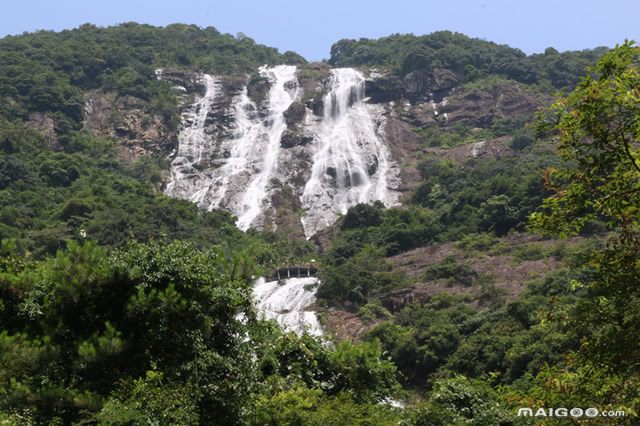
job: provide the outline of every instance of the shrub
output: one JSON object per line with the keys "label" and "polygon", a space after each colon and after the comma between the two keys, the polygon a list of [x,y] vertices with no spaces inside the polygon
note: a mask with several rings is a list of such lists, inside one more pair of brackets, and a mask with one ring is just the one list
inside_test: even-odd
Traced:
{"label": "shrub", "polygon": [[452,280],[452,282],[466,286],[470,286],[478,276],[477,272],[468,264],[458,263],[454,256],[448,256],[440,262],[427,268],[423,279],[430,280],[448,278]]}

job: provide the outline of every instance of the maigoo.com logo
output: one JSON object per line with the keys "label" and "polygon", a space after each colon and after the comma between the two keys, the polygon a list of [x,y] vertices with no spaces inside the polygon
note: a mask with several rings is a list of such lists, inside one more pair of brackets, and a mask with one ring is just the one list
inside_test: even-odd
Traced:
{"label": "maigoo.com logo", "polygon": [[570,417],[579,418],[584,416],[588,418],[603,417],[625,417],[625,411],[619,410],[606,410],[600,411],[596,408],[589,408],[585,409],[579,408],[573,408],[569,409],[561,407],[559,408],[539,408],[535,411],[531,408],[519,408],[517,416],[532,417]]}

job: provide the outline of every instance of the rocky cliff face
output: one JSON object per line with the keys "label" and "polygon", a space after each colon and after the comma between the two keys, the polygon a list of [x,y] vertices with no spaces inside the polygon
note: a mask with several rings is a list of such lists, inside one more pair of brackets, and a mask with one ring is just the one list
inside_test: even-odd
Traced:
{"label": "rocky cliff face", "polygon": [[461,146],[448,150],[434,148],[422,149],[423,140],[415,129],[425,130],[433,127],[444,132],[460,124],[472,129],[481,129],[490,127],[495,120],[515,119],[525,117],[531,117],[539,106],[550,102],[551,97],[539,97],[532,94],[515,82],[498,82],[482,88],[465,88],[460,77],[450,70],[436,69],[429,75],[421,71],[415,71],[409,74],[402,80],[393,76],[385,76],[385,70],[369,70],[366,88],[366,95],[371,103],[378,103],[384,107],[385,137],[394,159],[400,166],[401,183],[398,190],[407,195],[421,179],[415,166],[417,153],[430,150],[443,158],[451,158],[461,163],[472,157],[488,154],[492,156],[509,155],[506,138],[491,139],[484,144]]}
{"label": "rocky cliff face", "polygon": [[59,142],[58,137],[55,131],[55,123],[53,119],[46,114],[41,112],[31,112],[26,125],[42,132],[49,147],[50,147],[55,151],[60,151],[62,148]]}
{"label": "rocky cliff face", "polygon": [[309,236],[336,220],[337,215],[358,202],[372,202],[380,198],[390,206],[398,200],[395,189],[399,186],[398,168],[384,138],[384,106],[365,103],[365,78],[356,70],[332,70],[325,64],[315,63],[301,69],[289,66],[265,67],[239,84],[237,80],[214,76],[201,75],[183,84],[175,73],[163,71],[158,75],[172,82],[183,94],[185,105],[177,150],[173,157],[172,176],[166,191],[169,195],[192,200],[205,208],[226,208],[238,217],[238,225],[243,229],[251,227],[272,229],[293,238]]}
{"label": "rocky cliff face", "polygon": [[114,101],[114,95],[100,92],[92,92],[85,95],[85,107],[86,127],[95,133],[112,138],[118,142],[117,146],[122,159],[130,163],[135,162],[140,156],[161,153],[171,153],[177,146],[177,134],[166,126],[160,117],[150,115],[147,110],[145,101],[131,96],[122,97]]}
{"label": "rocky cliff face", "polygon": [[[416,155],[424,150],[418,129],[439,128],[442,132],[459,124],[472,128],[486,128],[496,120],[531,115],[544,100],[538,98],[513,82],[497,83],[485,88],[465,88],[459,75],[445,69],[435,69],[431,74],[415,71],[401,79],[383,70],[373,69],[340,73],[324,63],[312,63],[300,68],[264,68],[250,76],[209,76],[182,70],[160,70],[157,77],[172,83],[182,102],[183,114],[180,128],[172,131],[159,117],[149,114],[144,101],[131,97],[115,98],[109,94],[94,92],[86,94],[86,126],[93,131],[117,139],[122,159],[132,162],[144,155],[164,155],[173,161],[171,178],[166,181],[168,195],[190,199],[205,208],[227,208],[238,217],[240,226],[272,229],[293,238],[309,237],[331,223],[352,204],[382,199],[388,206],[398,202],[421,180],[416,167]],[[461,148],[440,155],[462,160],[479,152],[500,155],[505,142],[497,139],[482,146]],[[33,116],[32,125],[47,130],[46,117]],[[55,144],[54,132],[50,143]]]}

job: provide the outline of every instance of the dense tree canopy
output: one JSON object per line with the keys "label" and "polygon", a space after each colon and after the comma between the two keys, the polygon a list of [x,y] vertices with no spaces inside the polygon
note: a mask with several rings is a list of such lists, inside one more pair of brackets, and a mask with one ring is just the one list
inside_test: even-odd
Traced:
{"label": "dense tree canopy", "polygon": [[0,317],[3,327],[0,337],[0,420],[7,416],[14,421],[69,424],[80,420],[122,424],[139,424],[149,419],[160,424],[243,424],[255,417],[256,424],[282,414],[271,407],[284,393],[304,390],[323,400],[315,403],[333,405],[335,399],[348,401],[354,411],[364,411],[366,405],[380,403],[398,391],[394,365],[382,358],[378,341],[359,346],[346,341],[333,349],[307,335],[286,334],[272,324],[258,321],[251,296],[252,270],[237,267],[238,257],[230,258],[220,247],[201,251],[186,243],[133,243],[110,254],[93,243],[80,244],[71,242],[66,249],[47,261],[25,263],[5,245],[0,271]]}
{"label": "dense tree canopy", "polygon": [[[163,28],[128,23],[103,29],[89,24],[59,33],[45,31],[0,39],[0,302],[0,421],[18,424],[400,424],[519,424],[514,407],[525,405],[623,407],[630,414],[638,410],[638,290],[640,241],[638,237],[640,102],[637,47],[630,42],[609,53],[565,99],[560,97],[542,121],[560,138],[560,160],[545,146],[534,146],[527,116],[496,117],[482,128],[446,123],[414,129],[424,149],[410,160],[420,181],[401,208],[359,204],[346,211],[329,245],[321,255],[310,241],[289,241],[269,232],[239,232],[230,213],[202,211],[186,201],[167,198],[161,192],[166,159],[145,157],[130,165],[118,158],[117,141],[103,138],[83,128],[85,91],[104,91],[112,100],[131,95],[143,100],[146,115],[159,117],[173,130],[179,121],[178,97],[154,72],[158,67],[174,67],[223,74],[246,73],[263,64],[303,63],[301,56],[257,44],[242,34],[231,36],[209,27],[175,24]],[[376,40],[341,40],[331,48],[331,65],[383,67],[402,77],[415,70],[451,69],[466,83],[463,90],[479,93],[509,79],[538,94],[571,88],[605,49],[560,53],[550,47],[544,54],[527,56],[516,49],[444,31],[424,36],[394,35]],[[258,318],[250,293],[253,277],[283,262],[313,258],[322,265],[318,307],[326,315],[333,308],[362,322],[361,344],[297,336]],[[509,298],[495,286],[492,274],[473,269],[473,259],[496,253],[511,262],[534,261],[558,265]],[[437,244],[448,244],[452,253],[422,268],[415,277],[395,268],[392,257]],[[441,156],[449,147],[503,137],[505,156],[458,162]],[[533,217],[534,227],[555,235],[579,232],[586,239],[567,245],[543,241],[512,248],[505,241],[525,229],[528,217],[551,194]],[[443,291],[395,306],[392,297],[418,283],[438,283]],[[52,119],[57,144],[25,123],[34,110]],[[401,396],[407,404],[404,408],[393,407],[389,398]],[[606,245],[599,241],[606,231],[613,236]]]}
{"label": "dense tree canopy", "polygon": [[132,95],[142,99],[160,101],[166,98],[166,83],[156,80],[155,69],[165,67],[184,67],[219,74],[251,71],[262,64],[305,63],[304,58],[292,52],[279,54],[277,49],[257,44],[251,38],[241,35],[222,34],[212,27],[201,28],[194,25],[174,24],[162,28],[132,22],[105,28],[85,24],[76,29],[59,32],[45,31],[17,36],[9,36],[0,40],[0,109],[5,117],[23,116],[27,111],[57,112],[67,118],[72,126],[82,120],[84,102],[81,91],[100,87],[110,90],[115,90],[121,95]]}
{"label": "dense tree canopy", "polygon": [[329,63],[335,66],[378,66],[389,67],[402,77],[416,69],[429,72],[436,68],[444,68],[453,70],[464,76],[468,81],[494,74],[527,84],[536,83],[543,83],[554,89],[570,89],[576,85],[584,71],[584,67],[591,64],[600,57],[606,48],[573,52],[560,53],[552,48],[547,49],[544,54],[526,55],[518,49],[478,39],[470,38],[462,34],[448,31],[439,31],[428,35],[418,36],[411,34],[396,34],[378,39],[340,40],[332,46]]}
{"label": "dense tree canopy", "polygon": [[532,216],[533,226],[545,232],[563,235],[576,233],[594,222],[605,223],[612,233],[605,248],[593,254],[589,262],[595,272],[593,279],[573,281],[572,288],[582,289],[584,295],[574,305],[558,304],[555,315],[558,320],[586,330],[580,350],[575,354],[572,365],[561,377],[561,385],[551,388],[550,392],[605,407],[623,407],[630,413],[637,413],[639,405],[640,367],[638,356],[640,349],[636,335],[639,324],[640,237],[638,233],[640,221],[640,154],[638,143],[640,136],[640,58],[639,48],[632,42],[626,42],[607,54],[588,74],[571,94],[557,100],[548,114],[541,117],[540,123],[543,130],[551,126],[558,132],[558,148],[565,167],[548,170],[546,185],[555,193],[544,202],[545,210]]}

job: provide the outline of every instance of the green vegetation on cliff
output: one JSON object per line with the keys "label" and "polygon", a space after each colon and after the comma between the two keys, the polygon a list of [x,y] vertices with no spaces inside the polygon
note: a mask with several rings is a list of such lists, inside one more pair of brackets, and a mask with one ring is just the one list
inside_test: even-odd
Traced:
{"label": "green vegetation on cliff", "polygon": [[584,72],[585,67],[594,63],[607,49],[601,48],[579,52],[568,52],[560,53],[552,47],[546,49],[545,54],[526,55],[518,49],[478,39],[470,38],[462,34],[444,31],[421,36],[396,34],[378,39],[340,40],[332,46],[329,64],[341,67],[388,67],[402,77],[417,70],[429,73],[435,68],[450,69],[463,76],[466,81],[471,81],[492,75],[496,75],[527,84],[536,83],[552,89],[571,90],[579,81]]}
{"label": "green vegetation on cliff", "polygon": [[71,132],[63,151],[55,152],[39,132],[21,123],[0,122],[0,238],[14,238],[20,249],[38,257],[47,254],[55,254],[56,250],[63,247],[68,239],[79,240],[85,238],[98,241],[101,245],[117,247],[132,239],[146,240],[166,238],[197,242],[201,246],[213,244],[233,244],[246,238],[234,225],[233,218],[226,212],[206,212],[185,201],[173,199],[157,192],[157,186],[160,181],[161,167],[156,161],[146,158],[130,167],[118,159],[114,143],[83,131]]}
{"label": "green vegetation on cliff", "polygon": [[[629,415],[638,411],[637,314],[638,232],[638,71],[637,48],[629,44],[610,52],[570,96],[555,103],[551,129],[561,138],[560,159],[544,143],[533,146],[532,131],[523,126],[530,116],[494,117],[480,127],[442,122],[426,126],[405,116],[423,142],[419,156],[412,159],[419,182],[401,208],[386,209],[380,204],[355,206],[345,214],[329,246],[318,258],[309,242],[289,242],[271,233],[239,232],[228,212],[204,212],[186,201],[171,199],[161,193],[166,160],[144,156],[132,165],[120,160],[119,141],[94,134],[84,126],[86,91],[108,92],[111,100],[131,95],[144,101],[144,112],[174,128],[179,117],[177,95],[154,74],[156,68],[169,67],[228,74],[252,72],[259,64],[304,63],[299,55],[259,45],[241,34],[235,37],[207,28],[177,24],[161,28],[129,23],[107,29],[88,25],[70,31],[28,34],[0,39],[0,343],[0,421],[15,424],[217,424],[529,424],[515,415],[518,406],[624,408]],[[481,93],[516,81],[535,94],[571,88],[606,49],[560,53],[549,47],[544,54],[527,56],[516,49],[447,32],[424,36],[394,35],[377,40],[341,40],[331,49],[331,65],[385,67],[401,78],[414,71],[451,70],[468,93]],[[250,293],[253,277],[284,261],[321,258],[323,285],[318,289],[319,305],[354,315],[366,326],[358,344],[297,336],[257,317]],[[535,276],[510,293],[496,286],[496,275],[477,266],[486,255],[514,265],[538,262]],[[505,149],[498,155],[458,161],[442,153],[457,145],[503,136]],[[585,238],[565,244],[544,240],[508,245],[525,231],[533,214],[535,227],[556,234],[578,232]],[[397,266],[405,255],[405,266],[419,261],[416,250],[437,250],[447,245],[449,252],[409,273]],[[28,124],[32,112],[51,118],[52,131],[38,131]],[[389,404],[388,397],[406,397],[409,406],[396,409]],[[422,296],[402,292],[427,282]],[[605,244],[606,231],[615,237]]]}
{"label": "green vegetation on cliff", "polygon": [[24,114],[32,110],[63,114],[73,126],[82,120],[84,102],[82,96],[82,90],[100,88],[117,91],[119,95],[131,95],[147,100],[165,97],[164,83],[157,81],[154,70],[164,67],[180,67],[214,73],[229,74],[236,72],[246,73],[263,64],[304,63],[304,58],[292,52],[279,54],[277,49],[257,44],[252,39],[241,34],[235,37],[220,33],[214,27],[201,28],[194,25],[174,24],[163,28],[133,23],[126,23],[118,26],[102,28],[87,23],[76,29],[57,33],[45,31],[3,38],[0,42],[0,100],[2,116],[26,118]]}
{"label": "green vegetation on cliff", "polygon": [[[264,63],[302,63],[304,59],[290,52],[280,55],[276,49],[257,44],[248,37],[223,34],[214,29],[178,24],[161,27],[129,23],[114,27],[102,28],[87,24],[71,31],[25,34],[0,40],[0,216],[0,239],[15,238],[19,248],[36,256],[55,253],[69,239],[93,238],[105,246],[119,246],[131,239],[146,240],[164,238],[197,242],[201,246],[216,244],[234,244],[244,237],[235,227],[231,216],[225,212],[200,212],[192,203],[170,199],[158,192],[168,163],[160,158],[143,158],[136,164],[128,165],[119,159],[118,142],[95,135],[84,127],[85,91],[95,89],[113,93],[117,96],[134,96],[145,101],[148,116],[159,116],[170,128],[179,122],[177,97],[168,83],[157,80],[155,70],[160,67],[185,67],[217,73],[247,72]],[[25,124],[31,112],[45,113],[52,121],[52,130],[46,135]]]}

